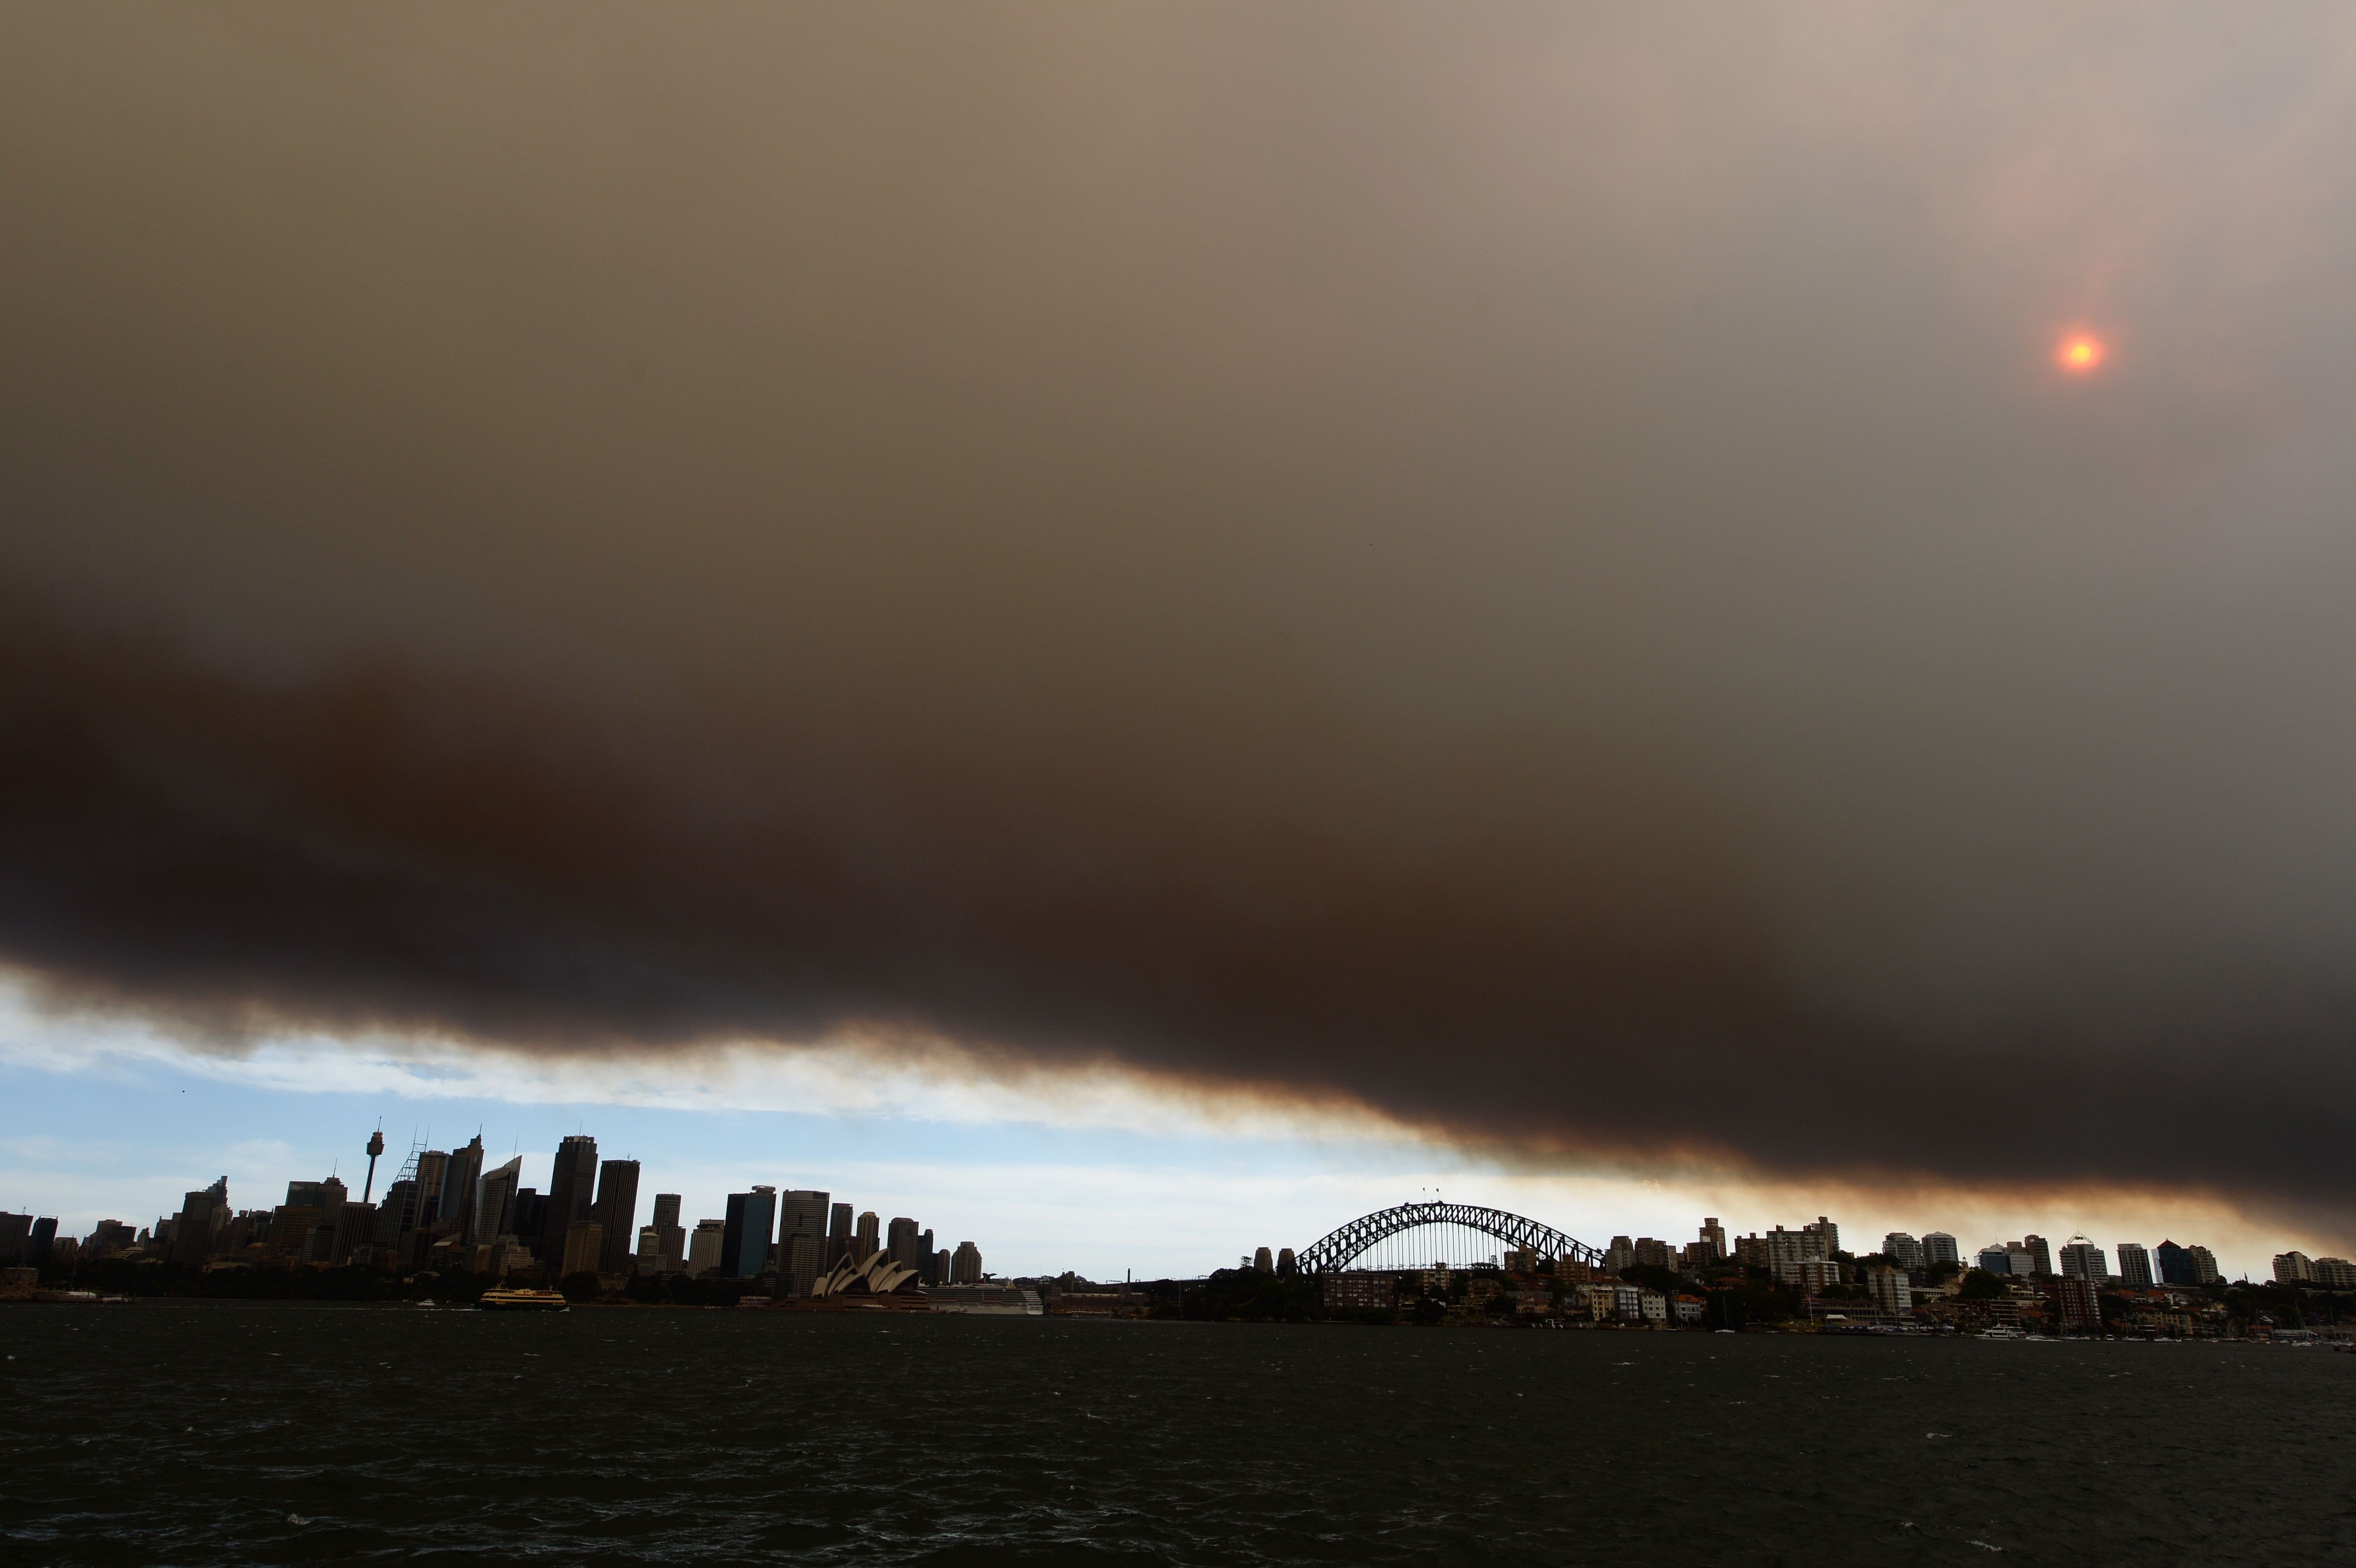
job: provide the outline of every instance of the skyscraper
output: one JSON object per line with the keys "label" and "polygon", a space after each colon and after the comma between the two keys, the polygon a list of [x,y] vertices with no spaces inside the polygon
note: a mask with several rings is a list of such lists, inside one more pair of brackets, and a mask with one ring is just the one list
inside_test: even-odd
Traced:
{"label": "skyscraper", "polygon": [[27,1263],[37,1264],[48,1259],[54,1248],[59,1221],[54,1217],[42,1217],[35,1220],[31,1227],[25,1256]]}
{"label": "skyscraper", "polygon": [[922,1262],[919,1283],[927,1286],[942,1283],[942,1275],[935,1270],[936,1246],[933,1231],[927,1227],[918,1238],[918,1250]]}
{"label": "skyscraper", "polygon": [[440,1219],[445,1231],[467,1244],[482,1238],[476,1233],[485,1152],[479,1133],[465,1146],[451,1152],[444,1175]]}
{"label": "skyscraper", "polygon": [[625,1273],[629,1267],[630,1244],[637,1232],[637,1197],[640,1170],[639,1162],[632,1159],[608,1159],[602,1164],[594,1215],[603,1228],[604,1247],[599,1272],[608,1274]]}
{"label": "skyscraper", "polygon": [[687,1273],[699,1276],[717,1273],[721,1265],[727,1227],[723,1220],[706,1218],[699,1221],[691,1234],[687,1261]]}
{"label": "skyscraper", "polygon": [[2222,1276],[2211,1251],[2204,1245],[2193,1244],[2183,1249],[2190,1264],[2194,1284],[2201,1285],[2219,1284]]}
{"label": "skyscraper", "polygon": [[603,1228],[593,1219],[574,1221],[568,1229],[565,1247],[562,1255],[560,1275],[598,1273],[604,1249]]}
{"label": "skyscraper", "polygon": [[1922,1237],[1922,1246],[1926,1266],[1935,1266],[1942,1264],[1957,1264],[1962,1259],[1955,1236],[1943,1232],[1933,1232]]}
{"label": "skyscraper", "polygon": [[475,1240],[489,1241],[503,1235],[517,1234],[517,1205],[520,1186],[522,1161],[519,1155],[481,1179],[475,1229]]}
{"label": "skyscraper", "polygon": [[685,1233],[680,1223],[680,1194],[658,1194],[653,1200],[653,1226],[659,1237],[659,1255],[663,1272],[674,1273],[681,1271],[686,1264]]}
{"label": "skyscraper", "polygon": [[[423,1150],[416,1154],[414,1173],[418,1194],[418,1212],[413,1223],[421,1228],[437,1224],[443,1217],[442,1200],[444,1179],[447,1172],[450,1156],[444,1151]],[[290,1189],[290,1206],[294,1203]]]}
{"label": "skyscraper", "polygon": [[921,1272],[922,1255],[919,1228],[913,1218],[896,1217],[890,1221],[887,1234],[888,1249],[891,1260],[894,1264]]}
{"label": "skyscraper", "polygon": [[723,1277],[752,1278],[766,1269],[768,1249],[774,1234],[776,1191],[774,1187],[755,1184],[749,1192],[731,1194],[727,1200],[720,1272]]}
{"label": "skyscraper", "polygon": [[2142,1288],[2151,1286],[2154,1283],[2151,1261],[2147,1252],[2140,1243],[2122,1243],[2117,1244],[2118,1271],[2123,1284],[2130,1287]]}
{"label": "skyscraper", "polygon": [[2073,1236],[2062,1248],[2062,1273],[2064,1277],[2099,1282],[2108,1277],[2107,1263],[2102,1249],[2082,1234]]}
{"label": "skyscraper", "polygon": [[975,1244],[969,1240],[958,1243],[951,1261],[950,1270],[952,1284],[976,1284],[982,1278],[982,1259]]}
{"label": "skyscraper", "polygon": [[211,1255],[215,1241],[230,1217],[226,1193],[226,1177],[222,1176],[209,1189],[185,1193],[183,1206],[175,1221],[171,1254],[174,1260],[184,1263],[200,1261]]}
{"label": "skyscraper", "polygon": [[846,1202],[833,1204],[830,1211],[826,1266],[830,1270],[849,1256],[855,1243],[852,1206]]}
{"label": "skyscraper", "polygon": [[859,1216],[853,1251],[854,1261],[862,1265],[881,1250],[880,1221],[875,1211],[862,1211]]}
{"label": "skyscraper", "polygon": [[1881,1252],[1901,1267],[1911,1270],[1925,1267],[1924,1250],[1922,1243],[1908,1232],[1890,1232],[1885,1237]]}
{"label": "skyscraper", "polygon": [[830,1212],[829,1192],[797,1189],[779,1195],[778,1249],[778,1293],[785,1296],[806,1296],[826,1267],[826,1232]]}
{"label": "skyscraper", "polygon": [[589,1216],[596,1169],[596,1147],[594,1139],[583,1134],[563,1138],[554,1157],[550,1187],[544,1199],[541,1246],[541,1260],[551,1267],[562,1266],[565,1239],[572,1224]]}
{"label": "skyscraper", "polygon": [[2029,1254],[2033,1273],[2039,1275],[2051,1275],[2055,1273],[2050,1246],[2045,1238],[2032,1233],[2023,1237],[2020,1246]]}
{"label": "skyscraper", "polygon": [[1730,1256],[1726,1231],[1717,1217],[1706,1217],[1698,1230],[1697,1240],[1714,1249],[1713,1255],[1719,1259],[1725,1259]]}

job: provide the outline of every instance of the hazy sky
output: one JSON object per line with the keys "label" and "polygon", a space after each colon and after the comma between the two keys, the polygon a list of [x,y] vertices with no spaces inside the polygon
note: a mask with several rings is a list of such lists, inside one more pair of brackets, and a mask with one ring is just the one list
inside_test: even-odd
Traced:
{"label": "hazy sky", "polygon": [[[77,1027],[38,1026],[69,1059],[127,1013],[233,1064],[262,1036],[450,1040],[599,1070],[819,1043],[917,1080],[1135,1070],[1128,1093],[1355,1115],[1530,1179],[1595,1168],[1772,1188],[2179,1192],[2329,1246],[2356,1240],[2344,1169],[2356,1108],[2356,18],[2343,6],[1364,5],[123,8],[15,5],[0,31],[0,958]],[[2108,348],[2088,375],[2054,362],[2077,331]]]}

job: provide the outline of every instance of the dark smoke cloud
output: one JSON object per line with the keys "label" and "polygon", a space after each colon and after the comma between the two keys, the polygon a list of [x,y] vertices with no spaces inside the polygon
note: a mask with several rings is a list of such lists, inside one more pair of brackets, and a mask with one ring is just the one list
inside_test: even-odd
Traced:
{"label": "dark smoke cloud", "polygon": [[[2351,32],[2343,16],[1899,18],[1834,12],[1308,7],[704,13],[698,24],[577,11],[171,14],[21,7],[0,50],[0,954],[60,996],[234,1028],[267,1020],[451,1029],[516,1049],[613,1051],[895,1024],[1033,1060],[1098,1060],[1370,1104],[1532,1158],[1709,1157],[1792,1175],[2197,1185],[2346,1221],[2336,1157],[2356,1129],[2351,548]],[[2103,378],[2063,385],[2046,356],[2074,320],[2115,339]]]}

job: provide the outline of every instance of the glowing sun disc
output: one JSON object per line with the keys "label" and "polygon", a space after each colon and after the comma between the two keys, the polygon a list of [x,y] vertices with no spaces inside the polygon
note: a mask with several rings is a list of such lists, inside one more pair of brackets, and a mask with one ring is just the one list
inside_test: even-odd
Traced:
{"label": "glowing sun disc", "polygon": [[2077,333],[2065,337],[2056,349],[2056,362],[2060,368],[2072,374],[2085,374],[2100,367],[2106,355],[2106,347],[2101,340],[2090,334]]}

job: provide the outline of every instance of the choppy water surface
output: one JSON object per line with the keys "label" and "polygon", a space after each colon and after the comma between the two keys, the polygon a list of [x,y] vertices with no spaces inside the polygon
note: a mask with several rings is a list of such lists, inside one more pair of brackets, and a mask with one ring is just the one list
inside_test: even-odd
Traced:
{"label": "choppy water surface", "polygon": [[531,1559],[554,1563],[1604,1562],[1636,1554],[1721,1562],[1989,1561],[2356,1562],[2356,1357],[2258,1349],[956,1319],[852,1320],[747,1312],[584,1310],[553,1317],[269,1304],[0,1310],[8,1419],[0,1435],[0,1540],[9,1564]]}

